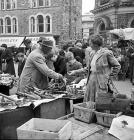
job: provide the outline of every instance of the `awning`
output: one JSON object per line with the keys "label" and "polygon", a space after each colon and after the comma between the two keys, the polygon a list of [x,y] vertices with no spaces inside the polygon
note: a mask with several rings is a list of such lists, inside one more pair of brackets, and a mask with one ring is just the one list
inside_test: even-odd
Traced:
{"label": "awning", "polygon": [[126,28],[124,29],[115,29],[110,31],[110,33],[118,35],[119,37],[125,40],[134,40],[134,28]]}
{"label": "awning", "polygon": [[[7,44],[8,47],[12,47],[13,46],[18,48],[19,47],[24,47],[26,46],[22,43],[25,37],[0,37],[0,46],[3,44]],[[36,44],[39,39],[39,37],[26,37],[26,39],[30,39],[34,45],[35,44]],[[53,45],[55,46],[56,42],[53,36],[46,36],[48,37],[44,36],[47,38],[48,38],[53,41]]]}
{"label": "awning", "polygon": [[21,45],[21,44],[24,38],[25,37],[0,37],[0,46],[3,44],[7,44],[7,47],[13,47],[11,46],[18,47]]}

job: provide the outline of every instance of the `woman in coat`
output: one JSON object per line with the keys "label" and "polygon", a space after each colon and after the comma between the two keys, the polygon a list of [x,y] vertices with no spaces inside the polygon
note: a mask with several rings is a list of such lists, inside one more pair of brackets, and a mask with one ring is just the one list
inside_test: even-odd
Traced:
{"label": "woman in coat", "polygon": [[102,44],[103,46],[103,41],[102,37],[98,35],[93,35],[91,39],[91,46],[94,51],[95,51],[94,55],[90,58],[88,58],[92,60],[91,61],[88,67],[89,68],[84,68],[79,70],[73,71],[69,74],[72,75],[74,75],[80,73],[89,71],[88,72],[87,83],[85,96],[84,97],[84,101],[95,101],[99,94],[103,93],[104,95],[108,94],[108,81],[110,77],[115,75],[118,74],[119,71],[121,66],[120,65],[116,59],[111,51],[106,48],[101,48]]}

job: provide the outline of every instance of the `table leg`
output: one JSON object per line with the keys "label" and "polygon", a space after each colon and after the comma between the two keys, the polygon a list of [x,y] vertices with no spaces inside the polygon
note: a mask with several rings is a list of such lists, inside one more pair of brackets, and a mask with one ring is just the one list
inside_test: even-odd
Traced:
{"label": "table leg", "polygon": [[73,100],[70,100],[70,110],[72,114],[73,111]]}

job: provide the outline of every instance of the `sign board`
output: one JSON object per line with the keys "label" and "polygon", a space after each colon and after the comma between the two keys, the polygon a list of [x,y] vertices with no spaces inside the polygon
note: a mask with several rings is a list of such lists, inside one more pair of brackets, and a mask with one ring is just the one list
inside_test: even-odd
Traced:
{"label": "sign board", "polygon": [[0,37],[0,46],[3,44],[7,44],[8,47],[13,47],[11,46],[18,47],[21,45],[21,44],[24,38],[25,37]]}
{"label": "sign board", "polygon": [[[25,47],[23,43],[22,45],[22,43],[24,39],[24,37],[0,37],[0,46],[3,44],[7,44],[8,47],[12,47],[13,46],[18,48],[19,47]],[[39,39],[39,37],[26,37],[26,39],[30,39],[31,40],[33,44],[37,44],[37,42]],[[54,38],[52,37],[54,36],[49,36],[45,38],[48,38],[53,41],[53,45],[55,46],[56,42]]]}

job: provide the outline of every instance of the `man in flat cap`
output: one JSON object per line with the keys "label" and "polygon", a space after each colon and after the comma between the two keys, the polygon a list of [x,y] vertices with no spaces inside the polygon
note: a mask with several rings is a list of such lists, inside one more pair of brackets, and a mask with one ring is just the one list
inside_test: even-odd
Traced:
{"label": "man in flat cap", "polygon": [[19,84],[18,91],[23,92],[29,92],[27,86],[38,87],[36,88],[42,89],[46,89],[48,86],[49,78],[57,79],[62,81],[63,83],[63,77],[62,75],[57,73],[48,67],[47,62],[49,54],[52,52],[53,42],[50,40],[41,37],[38,42],[40,45],[40,47],[39,48],[32,51],[29,55],[27,59],[21,75]]}

